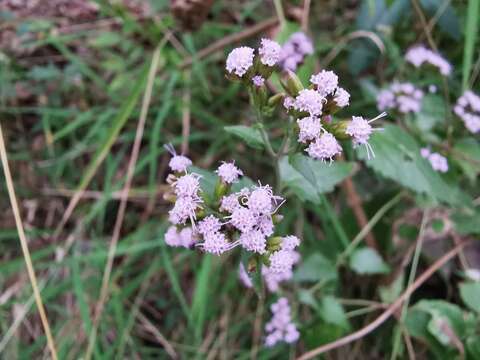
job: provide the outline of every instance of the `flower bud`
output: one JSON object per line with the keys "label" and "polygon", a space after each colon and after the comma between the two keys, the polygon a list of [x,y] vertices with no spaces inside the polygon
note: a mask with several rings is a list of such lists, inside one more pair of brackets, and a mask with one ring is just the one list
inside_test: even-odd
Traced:
{"label": "flower bud", "polygon": [[254,256],[253,256],[249,258],[247,265],[247,271],[248,273],[252,273],[256,271],[258,264],[258,259]]}
{"label": "flower bud", "polygon": [[295,73],[289,70],[286,70],[286,71],[282,73],[280,80],[281,85],[290,96],[296,97],[300,91],[304,89],[304,88],[300,80]]}
{"label": "flower bud", "polygon": [[337,140],[345,140],[350,138],[348,134],[346,134],[346,129],[350,121],[342,120],[341,121],[337,121],[330,123],[324,123],[324,127],[327,131],[333,135],[334,135]]}
{"label": "flower bud", "polygon": [[272,220],[275,225],[280,223],[283,220],[284,216],[280,214],[275,214],[272,216]]}
{"label": "flower bud", "polygon": [[282,104],[283,100],[284,100],[285,94],[283,93],[279,93],[270,97],[267,102],[268,106],[272,106],[273,107],[279,105],[277,104]]}
{"label": "flower bud", "polygon": [[282,237],[276,236],[277,237],[272,237],[267,240],[267,250],[272,251],[277,251],[281,249],[282,241]]}
{"label": "flower bud", "polygon": [[216,185],[215,190],[215,199],[218,200],[222,198],[228,191],[230,187],[231,186],[220,179],[219,179]]}

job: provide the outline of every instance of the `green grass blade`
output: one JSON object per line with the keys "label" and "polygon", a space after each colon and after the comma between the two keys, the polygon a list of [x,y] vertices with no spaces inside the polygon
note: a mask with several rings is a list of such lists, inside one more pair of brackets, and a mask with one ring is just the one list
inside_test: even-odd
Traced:
{"label": "green grass blade", "polygon": [[467,89],[473,61],[475,45],[477,39],[478,31],[479,14],[480,0],[469,0],[468,3],[467,13],[467,17],[465,25],[465,34],[464,53],[462,73],[462,85],[463,91]]}

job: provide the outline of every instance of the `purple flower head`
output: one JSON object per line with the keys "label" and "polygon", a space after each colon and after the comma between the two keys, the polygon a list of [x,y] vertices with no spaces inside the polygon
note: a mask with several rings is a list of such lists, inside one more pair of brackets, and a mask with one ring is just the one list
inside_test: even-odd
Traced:
{"label": "purple flower head", "polygon": [[182,155],[177,155],[175,150],[173,146],[170,144],[165,144],[164,147],[172,156],[172,157],[169,162],[169,166],[172,171],[177,172],[186,172],[187,168],[192,165],[192,161],[188,158]]}
{"label": "purple flower head", "polygon": [[265,80],[262,76],[258,75],[257,75],[252,78],[252,82],[256,87],[260,87],[264,85]]}
{"label": "purple flower head", "polygon": [[239,206],[238,208],[234,209],[230,217],[230,223],[236,228],[242,232],[247,232],[253,229],[257,222],[257,219],[253,211],[244,207]]}
{"label": "purple flower head", "polygon": [[195,215],[196,210],[200,208],[199,204],[201,203],[201,200],[191,197],[179,197],[176,201],[173,208],[169,212],[169,221],[173,224],[177,225],[180,224],[184,224],[189,218],[193,224],[196,218],[196,213]]}
{"label": "purple flower head", "polygon": [[280,59],[282,50],[281,46],[276,42],[269,39],[261,39],[261,46],[259,50],[260,58],[261,63],[268,66],[275,66]]}
{"label": "purple flower head", "polygon": [[192,247],[196,242],[198,240],[197,235],[191,227],[187,227],[182,229],[179,233],[180,243],[182,247],[188,248]]}
{"label": "purple flower head", "polygon": [[238,273],[239,278],[244,286],[248,288],[252,288],[253,287],[253,283],[247,272],[243,263],[240,263]]}
{"label": "purple flower head", "polygon": [[405,59],[416,67],[419,68],[422,64],[426,63],[431,65],[437,68],[440,73],[445,76],[451,75],[452,68],[451,64],[442,57],[442,56],[435,52],[422,46],[415,46],[406,52]]}
{"label": "purple flower head", "polygon": [[377,97],[377,108],[381,111],[389,109],[396,109],[403,113],[407,113],[411,112],[415,113],[421,110],[423,96],[423,92],[410,83],[394,83],[387,89],[380,91]]}
{"label": "purple flower head", "polygon": [[324,161],[328,160],[332,161],[334,157],[342,152],[342,148],[336,139],[331,133],[325,132],[313,142],[308,146],[306,150],[310,157]]}
{"label": "purple flower head", "polygon": [[311,75],[310,82],[315,85],[318,92],[324,97],[334,92],[338,85],[338,76],[332,71],[323,70],[315,75]]}
{"label": "purple flower head", "polygon": [[220,211],[223,211],[231,213],[236,209],[240,207],[240,204],[238,200],[239,195],[236,193],[232,193],[234,194],[227,195],[222,197],[220,207]]}
{"label": "purple flower head", "polygon": [[423,158],[428,158],[430,156],[431,152],[429,148],[425,147],[426,148],[421,148],[420,153]]}
{"label": "purple flower head", "polygon": [[166,232],[164,236],[165,243],[169,246],[174,247],[176,247],[180,245],[180,240],[178,232],[176,227],[174,226],[170,226]]}
{"label": "purple flower head", "polygon": [[295,98],[294,107],[296,110],[309,113],[312,116],[317,116],[321,115],[323,106],[325,99],[320,93],[314,90],[310,89],[304,89],[299,92],[297,97]]}
{"label": "purple flower head", "polygon": [[294,258],[291,252],[292,251],[280,249],[282,250],[277,251],[270,255],[269,259],[270,263],[269,268],[273,272],[277,273],[281,273],[287,271],[291,269],[294,263]]}
{"label": "purple flower head", "polygon": [[249,69],[253,65],[254,53],[254,49],[247,47],[240,47],[232,50],[228,56],[226,62],[226,70],[230,73],[234,73],[241,78]]}
{"label": "purple flower head", "polygon": [[292,251],[293,250],[300,244],[300,240],[298,237],[291,235],[287,236],[282,238],[282,242],[281,249],[284,250]]}
{"label": "purple flower head", "polygon": [[257,224],[258,228],[263,234],[266,237],[273,235],[274,231],[274,225],[272,219],[270,215],[263,215],[265,216],[261,216]]}
{"label": "purple flower head", "polygon": [[224,233],[219,232],[215,232],[211,233],[207,233],[204,237],[204,241],[201,245],[204,251],[212,254],[219,255],[229,250],[230,248],[230,244],[227,240]]}
{"label": "purple flower head", "polygon": [[337,106],[342,108],[347,106],[349,105],[350,95],[346,90],[340,87],[339,86],[336,90],[334,97],[334,100]]}
{"label": "purple flower head", "polygon": [[428,159],[433,169],[436,171],[444,173],[448,171],[448,162],[446,158],[438,153],[432,153],[428,156],[427,160]]}
{"label": "purple flower head", "polygon": [[243,176],[243,172],[236,167],[233,162],[231,163],[223,162],[216,171],[216,172],[223,182],[228,183],[226,184],[231,184],[238,181],[238,176]]}
{"label": "purple flower head", "polygon": [[179,233],[175,226],[170,226],[166,232],[164,236],[166,244],[173,247],[179,247],[181,246],[186,248],[190,248],[198,239],[191,227],[182,228]]}
{"label": "purple flower head", "polygon": [[197,230],[201,235],[205,235],[208,233],[212,233],[217,232],[221,229],[222,225],[221,221],[216,217],[213,215],[209,215],[197,224]]}
{"label": "purple flower head", "polygon": [[199,181],[200,175],[194,173],[190,173],[178,178],[174,183],[175,193],[178,197],[196,197],[198,192],[200,189],[200,185]]}
{"label": "purple flower head", "polygon": [[360,116],[353,116],[352,119],[346,128],[345,133],[351,136],[353,140],[354,147],[361,145],[364,145],[367,151],[368,159],[375,156],[374,152],[371,146],[368,142],[371,134],[375,131],[384,130],[380,128],[375,129],[369,124],[378,119],[387,115],[384,111],[383,113],[371,120],[367,120]]}
{"label": "purple flower head", "polygon": [[269,185],[263,186],[256,186],[250,193],[247,199],[246,204],[251,211],[256,214],[266,215],[270,215],[274,210],[276,204],[278,199],[279,200],[283,198],[273,195],[273,191]]}
{"label": "purple flower head", "polygon": [[285,44],[283,45],[281,53],[281,58],[280,62],[283,69],[287,69],[293,71],[295,71],[298,65],[302,63],[306,55],[313,54],[314,50],[312,41],[302,32],[299,32],[292,34]]}
{"label": "purple flower head", "polygon": [[265,347],[271,347],[282,341],[289,343],[297,341],[300,335],[295,325],[291,319],[291,311],[287,298],[282,297],[275,303],[271,305],[272,317],[270,321],[265,326],[265,330],[267,333],[265,340]]}
{"label": "purple flower head", "polygon": [[480,132],[480,97],[471,91],[467,91],[458,99],[454,109],[454,111],[457,116],[462,119],[466,128],[473,134]]}
{"label": "purple flower head", "polygon": [[316,117],[311,116],[296,120],[299,127],[299,132],[298,141],[302,143],[313,140],[319,136],[322,129],[321,120]]}
{"label": "purple flower head", "polygon": [[261,231],[257,230],[252,230],[250,231],[242,233],[239,238],[239,242],[243,248],[249,251],[255,252],[263,255],[266,251],[266,239],[264,235]]}

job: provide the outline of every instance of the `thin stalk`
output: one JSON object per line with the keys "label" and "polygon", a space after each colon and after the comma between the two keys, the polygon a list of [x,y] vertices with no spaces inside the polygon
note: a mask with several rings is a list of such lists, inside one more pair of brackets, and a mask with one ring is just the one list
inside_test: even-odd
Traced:
{"label": "thin stalk", "polygon": [[396,204],[400,201],[404,194],[405,193],[401,192],[395,196],[381,207],[374,215],[367,224],[357,235],[343,252],[339,256],[337,262],[337,266],[341,265],[355,249],[359,244],[373,228],[384,215],[387,212]]}
{"label": "thin stalk", "polygon": [[285,14],[283,8],[281,0],[274,0],[275,9],[279,20],[280,22],[280,26],[283,28],[285,26],[286,22]]}
{"label": "thin stalk", "polygon": [[[421,224],[416,246],[408,281],[407,288],[411,286],[415,279],[417,269],[423,244],[424,234],[425,229],[427,221],[426,211],[424,211]],[[401,332],[397,332],[395,335],[394,344],[391,357],[391,360],[395,360],[397,357],[400,348]],[[409,304],[410,296],[407,296],[403,304],[399,321],[400,324],[403,324],[405,320]]]}
{"label": "thin stalk", "polygon": [[58,358],[54,340],[51,331],[46,313],[41,296],[29,250],[26,235],[24,230],[19,208],[16,197],[13,180],[11,174],[9,166],[6,148],[4,140],[2,128],[0,123],[0,155],[5,177],[6,183],[11,205],[13,212],[23,254],[27,269],[28,274],[41,320],[47,340],[47,343],[53,360],[57,360]]}

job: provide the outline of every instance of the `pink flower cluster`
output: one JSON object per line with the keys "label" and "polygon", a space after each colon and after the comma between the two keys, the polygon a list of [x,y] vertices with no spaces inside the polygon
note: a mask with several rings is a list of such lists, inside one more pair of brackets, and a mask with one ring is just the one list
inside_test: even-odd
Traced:
{"label": "pink flower cluster", "polygon": [[438,153],[434,152],[431,152],[429,148],[422,148],[420,152],[422,157],[426,158],[430,163],[432,167],[435,171],[444,173],[448,171],[448,162],[446,158]]}
{"label": "pink flower cluster", "polygon": [[281,57],[280,64],[283,69],[288,70],[295,71],[300,64],[303,63],[305,56],[313,54],[314,50],[313,44],[310,38],[309,38],[302,32],[296,32],[290,36],[290,38],[286,41],[281,50]]}
{"label": "pink flower cluster", "polygon": [[454,110],[455,114],[462,119],[467,129],[474,134],[480,132],[480,97],[471,91],[466,91],[457,101]]}
{"label": "pink flower cluster", "polygon": [[[169,212],[169,220],[172,224],[165,235],[166,245],[190,247],[194,244],[208,253],[219,255],[238,246],[250,252],[268,256],[269,272],[279,274],[290,272],[293,266],[298,260],[298,254],[292,250],[300,244],[298,238],[291,236],[283,237],[281,248],[269,247],[268,241],[274,233],[274,227],[273,217],[284,201],[281,197],[274,195],[270,186],[261,184],[222,196],[212,205],[204,200],[200,184],[201,176],[192,172],[188,174],[186,166],[183,174],[178,172],[178,157],[171,148],[175,161],[170,161],[171,169],[176,172],[168,176],[168,181],[172,188],[175,199],[173,207]],[[232,163],[223,162],[216,171],[219,178],[219,189],[230,189],[230,185],[238,181],[243,172]],[[183,163],[192,164],[188,158],[183,157]]]}
{"label": "pink flower cluster", "polygon": [[[244,46],[243,47],[239,47],[232,50],[227,57],[226,64],[226,69],[229,74],[233,74],[241,78],[251,69],[253,69],[255,54],[255,49]],[[269,39],[262,39],[260,48],[258,50],[260,62],[267,67],[274,67],[281,60],[282,49],[280,45],[274,41]],[[255,86],[260,86],[263,84],[264,78],[258,74],[252,76],[251,79]]]}
{"label": "pink flower cluster", "polygon": [[440,73],[445,76],[451,75],[452,68],[451,64],[440,55],[437,53],[420,45],[421,46],[415,46],[408,50],[405,56],[405,59],[416,67],[419,67],[426,63],[431,65],[437,68]]}
{"label": "pink flower cluster", "polygon": [[381,90],[377,96],[377,107],[381,112],[390,109],[395,109],[403,113],[415,113],[421,111],[422,100],[424,95],[422,91],[410,83],[399,83],[395,82],[387,89]]}
{"label": "pink flower cluster", "polygon": [[[300,258],[300,254],[294,250],[300,243],[300,240],[295,236],[291,235],[282,238],[280,250],[276,252],[277,256],[273,258],[273,262],[277,261],[277,265],[273,265],[278,267],[278,260],[280,257],[282,262],[288,262],[288,266],[281,265],[281,269],[272,269],[272,264],[262,267],[262,275],[268,290],[271,292],[278,292],[280,283],[291,279],[293,275],[293,266],[299,262]],[[247,273],[243,264],[240,264],[239,271],[239,277],[244,286],[251,288],[253,285],[252,281]]]}
{"label": "pink flower cluster", "polygon": [[270,308],[273,315],[270,321],[265,326],[265,330],[267,334],[265,341],[265,347],[272,347],[280,342],[293,343],[297,341],[300,335],[296,327],[291,318],[291,309],[287,298],[281,297],[276,303],[272,304]]}

